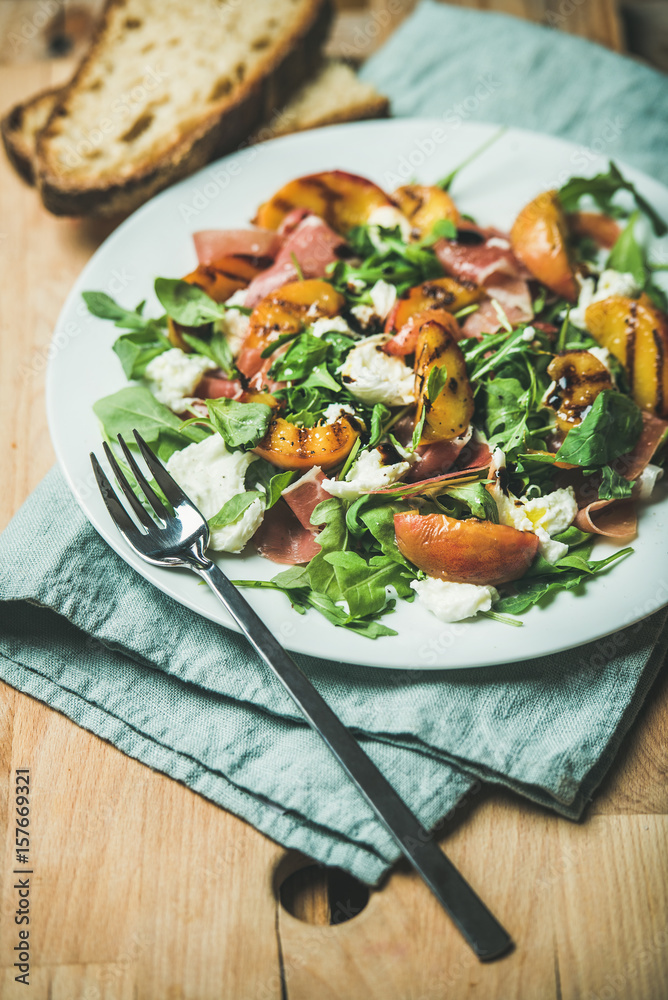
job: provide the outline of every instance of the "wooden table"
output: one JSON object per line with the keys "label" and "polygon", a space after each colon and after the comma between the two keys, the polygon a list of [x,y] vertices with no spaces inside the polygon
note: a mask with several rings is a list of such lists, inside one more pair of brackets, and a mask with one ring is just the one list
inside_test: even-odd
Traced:
{"label": "wooden table", "polygon": [[[356,912],[360,895],[327,870],[306,871],[284,885],[284,901],[298,919],[279,904],[277,888],[304,861],[179,784],[143,766],[36,701],[0,684],[0,829],[5,835],[0,881],[0,997],[51,1000],[438,1000],[448,999],[521,1000],[660,1000],[668,995],[668,664],[658,679],[601,792],[580,825],[565,821],[512,795],[480,789],[451,820],[442,835],[449,854],[510,931],[519,946],[512,955],[491,966],[480,966],[421,882],[400,865],[353,919],[330,926],[331,910]],[[44,371],[51,330],[69,287],[105,233],[96,224],[51,218],[0,156],[0,484],[0,529],[54,462],[44,409]],[[10,792],[14,769],[27,766],[32,772],[33,876],[30,992],[14,982],[15,906]],[[0,69],[2,104],[8,105],[65,74],[67,66],[29,62]]]}

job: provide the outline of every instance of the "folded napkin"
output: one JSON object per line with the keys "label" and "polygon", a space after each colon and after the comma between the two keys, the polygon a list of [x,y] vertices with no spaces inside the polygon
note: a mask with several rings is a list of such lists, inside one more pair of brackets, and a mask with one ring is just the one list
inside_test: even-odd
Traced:
{"label": "folded napkin", "polygon": [[[52,470],[0,537],[0,679],[54,707],[129,755],[174,778],[245,819],[281,843],[375,884],[399,855],[396,846],[270,672],[241,637],[186,610],[142,579],[101,540],[79,510],[58,470]],[[667,611],[625,631],[571,652],[520,664],[448,672],[386,671],[298,657],[298,662],[427,828],[435,827],[480,780],[504,785],[568,817],[578,818],[604,774],[659,669],[668,640]],[[651,130],[632,131],[636,123],[668,106],[668,82],[654,73],[584,42],[495,15],[482,15],[425,2],[365,68],[365,75],[392,97],[397,113],[441,114],[470,91],[473,65],[504,74],[506,93],[518,97],[512,109],[491,101],[478,116],[577,135],[594,134],[602,114],[623,114],[630,123],[614,151],[659,176],[664,168]],[[578,89],[597,105],[592,115],[580,101],[577,122],[568,108],[557,114],[562,84],[572,99],[563,65],[577,66]],[[636,136],[638,148],[626,147],[627,134]],[[561,60],[548,58],[552,49],[562,52]],[[549,92],[550,109],[540,106]]]}
{"label": "folded napkin", "polygon": [[[90,527],[57,469],[52,470],[0,538],[0,678],[48,704],[133,757],[169,775],[244,818],[276,840],[328,864],[340,866],[374,884],[398,857],[398,849],[316,735],[307,727],[282,687],[241,637],[188,611],[138,576]],[[299,663],[340,718],[359,735],[363,746],[428,829],[437,824],[480,779],[505,785],[572,818],[577,818],[609,765],[660,666],[668,637],[665,611],[625,631],[569,653],[520,664],[459,671],[387,671],[297,657]]]}

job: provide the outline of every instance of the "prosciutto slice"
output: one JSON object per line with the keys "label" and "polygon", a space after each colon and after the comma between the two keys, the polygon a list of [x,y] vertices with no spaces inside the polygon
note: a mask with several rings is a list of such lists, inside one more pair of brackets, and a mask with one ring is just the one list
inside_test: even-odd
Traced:
{"label": "prosciutto slice", "polygon": [[305,528],[287,504],[280,500],[276,505],[267,511],[261,524],[253,537],[253,542],[259,554],[279,564],[296,565],[309,562],[321,549],[316,540],[315,530]]}
{"label": "prosciutto slice", "polygon": [[217,262],[229,256],[247,256],[259,258],[275,258],[283,242],[283,238],[277,233],[269,230],[257,228],[253,230],[206,230],[193,233],[193,239],[199,264],[216,267]]}
{"label": "prosciutto slice", "polygon": [[337,260],[336,250],[345,245],[345,241],[317,216],[310,214],[304,217],[284,240],[283,244],[272,266],[257,276],[250,284],[246,293],[245,305],[252,308],[264,297],[283,285],[298,279],[300,268],[304,278],[325,277],[327,265]]}
{"label": "prosciutto slice", "polygon": [[467,317],[462,332],[464,336],[480,338],[482,333],[493,333],[502,325],[490,298],[496,299],[513,326],[530,320],[533,316],[532,302],[525,269],[515,257],[505,236],[494,233],[477,245],[463,244],[448,240],[439,240],[434,247],[437,257],[447,272],[459,280],[473,282],[484,287],[490,299],[482,301],[478,310]]}
{"label": "prosciutto slice", "polygon": [[469,472],[477,471],[489,467],[492,458],[490,449],[485,442],[471,442],[463,447],[457,462],[458,468],[447,473],[424,479],[411,483],[400,483],[393,487],[370,491],[372,493],[380,493],[393,496],[418,495],[422,490],[430,488],[440,483],[447,485],[448,481],[459,478]]}
{"label": "prosciutto slice", "polygon": [[323,489],[322,484],[326,477],[321,469],[315,466],[284,490],[282,494],[283,498],[295,515],[302,526],[313,533],[317,530],[311,522],[311,517],[318,504],[325,500],[331,499],[331,495]]}
{"label": "prosciutto slice", "polygon": [[418,447],[417,452],[420,457],[418,461],[413,464],[404,478],[405,482],[413,483],[423,481],[431,477],[448,472],[457,460],[465,447],[470,442],[471,434],[470,429],[468,433],[452,440],[436,442]]}
{"label": "prosciutto slice", "polygon": [[637,532],[637,516],[633,500],[600,500],[589,504],[578,512],[573,523],[579,529],[586,532],[616,539],[631,539]]}

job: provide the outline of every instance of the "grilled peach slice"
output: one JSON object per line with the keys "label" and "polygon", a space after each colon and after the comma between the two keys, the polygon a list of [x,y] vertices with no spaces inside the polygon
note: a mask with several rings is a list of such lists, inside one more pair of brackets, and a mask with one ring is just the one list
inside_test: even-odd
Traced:
{"label": "grilled peach slice", "polygon": [[567,222],[556,191],[548,191],[539,195],[522,209],[516,219],[511,230],[511,245],[515,255],[535,277],[553,291],[573,303],[578,299],[578,291],[567,247]]}
{"label": "grilled peach slice", "polygon": [[566,218],[569,233],[576,237],[588,237],[604,249],[611,249],[620,234],[621,230],[617,222],[609,216],[601,213],[593,212],[577,212],[567,214]]}
{"label": "grilled peach slice", "polygon": [[270,425],[264,438],[254,450],[260,456],[280,468],[288,470],[306,471],[316,465],[326,471],[342,463],[348,455],[359,434],[345,415],[333,424],[319,425],[310,428],[300,427],[280,417],[275,418]]}
{"label": "grilled peach slice", "polygon": [[334,230],[344,236],[354,227],[366,223],[373,210],[383,206],[393,206],[393,202],[377,185],[363,177],[338,170],[334,170],[306,176],[293,180],[280,189],[271,199],[260,206],[254,223],[263,228],[276,230],[287,215],[296,208],[308,209],[325,220]]}
{"label": "grilled peach slice", "polygon": [[601,391],[613,388],[609,371],[601,361],[585,349],[567,352],[554,357],[547,369],[547,373],[556,384],[547,401],[557,412],[557,427],[562,435],[566,435],[571,428],[581,422],[583,413],[592,405]]}
{"label": "grilled peach slice", "polygon": [[[196,269],[182,279],[201,288],[215,301],[221,303],[226,301],[234,292],[247,286],[262,268],[245,256],[228,256],[219,260],[215,266],[198,265]],[[192,351],[183,339],[181,332],[197,335],[197,328],[183,326],[168,318],[168,337],[172,345],[186,352]]]}
{"label": "grilled peach slice", "polygon": [[512,527],[474,519],[460,521],[441,514],[421,515],[417,510],[394,515],[395,535],[399,549],[406,559],[431,576],[450,581],[493,586],[519,579],[527,570],[536,554],[538,543],[537,536],[529,532],[522,532]]}
{"label": "grilled peach slice", "polygon": [[247,333],[237,360],[237,368],[248,378],[263,370],[268,371],[273,361],[272,357],[262,359],[261,354],[280,336],[290,333],[298,333],[316,319],[338,315],[344,304],[344,297],[335,290],[331,284],[320,279],[312,279],[288,283],[271,293],[259,302],[251,314]]}
{"label": "grilled peach slice", "polygon": [[412,353],[415,349],[417,338],[416,320],[429,310],[444,310],[453,313],[471,304],[478,302],[486,294],[484,289],[470,282],[460,282],[450,277],[443,277],[425,282],[410,289],[404,297],[397,302],[387,319],[385,328],[386,332],[397,331],[392,339],[383,346],[386,353],[400,355]]}
{"label": "grilled peach slice", "polygon": [[394,192],[392,197],[404,215],[408,218],[417,238],[429,235],[438,221],[447,219],[458,225],[461,217],[449,193],[436,186],[414,184],[401,187]]}
{"label": "grilled peach slice", "polygon": [[[474,412],[474,401],[463,355],[456,341],[458,330],[457,321],[449,314],[441,312],[439,320],[433,319],[428,312],[419,324],[415,358],[415,391],[417,402],[415,421],[419,423],[424,408],[426,413],[420,444],[453,439],[464,433],[468,427]],[[446,381],[436,398],[429,400],[428,395],[428,381],[432,369],[444,367],[447,373]]]}
{"label": "grilled peach slice", "polygon": [[668,417],[668,317],[644,294],[637,300],[622,296],[612,296],[604,300],[592,303],[586,310],[585,319],[588,330],[596,340],[622,362],[628,374],[633,398],[641,409],[655,413],[660,417]]}

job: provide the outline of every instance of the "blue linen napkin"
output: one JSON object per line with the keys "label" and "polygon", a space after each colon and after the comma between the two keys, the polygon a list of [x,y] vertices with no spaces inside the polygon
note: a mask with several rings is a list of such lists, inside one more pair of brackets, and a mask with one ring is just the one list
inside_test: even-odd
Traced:
{"label": "blue linen napkin", "polygon": [[[0,538],[0,678],[39,699],[129,754],[239,815],[276,840],[328,864],[341,866],[368,883],[376,883],[399,855],[396,847],[316,736],[305,725],[283,689],[242,638],[191,613],[144,581],[99,538],[76,505],[58,469],[53,469]],[[301,666],[428,829],[437,825],[480,780],[502,784],[568,817],[578,818],[604,775],[660,667],[668,641],[667,610],[630,629],[566,654],[481,670],[437,672],[383,671],[297,657]],[[497,15],[483,15],[424,2],[363,72],[391,97],[396,113],[439,114],[466,97],[472,58],[489,72],[505,72],[506,102],[482,105],[473,116],[550,130],[583,139],[596,133],[598,115],[619,114],[630,123],[615,152],[660,177],[665,168],[648,125],[651,115],[668,106],[668,80],[590,44]],[[594,116],[579,102],[574,120],[569,86],[564,106],[559,92],[565,65],[572,66],[581,93],[596,93]],[[629,135],[639,146],[626,148]]]}

